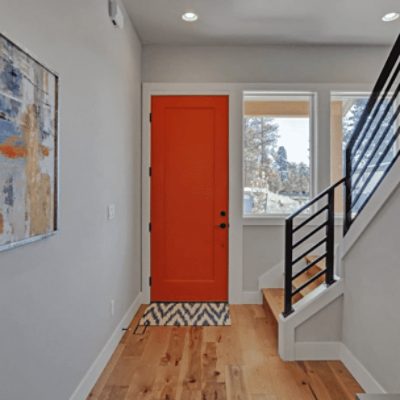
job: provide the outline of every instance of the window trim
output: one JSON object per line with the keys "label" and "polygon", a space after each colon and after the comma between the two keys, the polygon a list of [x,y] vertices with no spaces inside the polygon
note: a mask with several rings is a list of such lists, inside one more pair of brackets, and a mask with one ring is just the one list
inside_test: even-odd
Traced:
{"label": "window trim", "polygon": [[[310,200],[314,197],[317,192],[317,144],[316,140],[317,136],[317,110],[318,94],[316,91],[292,90],[277,91],[261,90],[242,90],[242,113],[241,118],[242,122],[241,143],[241,157],[242,161],[241,166],[242,173],[241,196],[241,215],[244,225],[283,225],[286,219],[291,213],[256,215],[245,215],[244,209],[244,136],[245,96],[287,96],[300,97],[305,96],[309,97],[310,105],[309,128],[310,164],[309,162],[310,174]],[[312,206],[310,211],[314,211],[314,206]],[[304,214],[304,219],[308,217]]]}

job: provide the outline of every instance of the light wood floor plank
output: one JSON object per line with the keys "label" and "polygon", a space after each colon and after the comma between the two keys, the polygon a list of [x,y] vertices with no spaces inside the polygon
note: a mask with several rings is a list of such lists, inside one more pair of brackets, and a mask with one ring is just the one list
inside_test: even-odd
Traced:
{"label": "light wood floor plank", "polygon": [[277,325],[272,313],[264,313],[262,306],[256,305],[233,305],[231,309],[232,327],[149,327],[143,335],[133,335],[133,331],[144,309],[143,307],[133,321],[103,373],[87,399],[94,400],[350,400],[354,400],[356,394],[363,390],[340,361],[296,362],[282,362],[277,352]]}

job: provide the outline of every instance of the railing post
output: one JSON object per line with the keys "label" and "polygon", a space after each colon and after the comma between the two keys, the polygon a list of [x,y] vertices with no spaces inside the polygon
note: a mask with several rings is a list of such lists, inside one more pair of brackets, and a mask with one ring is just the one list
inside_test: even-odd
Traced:
{"label": "railing post", "polygon": [[333,284],[335,282],[334,275],[334,245],[335,215],[335,188],[333,187],[328,194],[328,222],[326,230],[327,232],[327,242],[326,246],[327,250],[326,263],[326,284],[329,285]]}
{"label": "railing post", "polygon": [[286,220],[285,231],[285,277],[284,300],[284,309],[283,316],[286,317],[294,311],[292,304],[292,272],[293,264],[292,266],[293,256],[293,220],[290,218]]}
{"label": "railing post", "polygon": [[352,172],[351,157],[352,147],[347,147],[345,153],[345,177],[344,200],[344,208],[343,235],[345,235],[349,229],[351,224],[352,212],[352,195],[351,182]]}

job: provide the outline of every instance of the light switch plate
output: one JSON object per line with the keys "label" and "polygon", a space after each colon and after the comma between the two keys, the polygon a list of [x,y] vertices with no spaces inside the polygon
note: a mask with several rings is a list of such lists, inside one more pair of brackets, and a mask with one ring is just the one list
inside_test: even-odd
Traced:
{"label": "light switch plate", "polygon": [[107,208],[107,216],[108,220],[113,220],[115,217],[116,209],[115,204],[109,204]]}

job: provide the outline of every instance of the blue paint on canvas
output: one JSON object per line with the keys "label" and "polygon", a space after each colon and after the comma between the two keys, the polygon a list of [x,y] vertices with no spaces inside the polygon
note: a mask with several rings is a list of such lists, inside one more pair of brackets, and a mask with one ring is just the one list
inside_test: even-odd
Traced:
{"label": "blue paint on canvas", "polygon": [[2,120],[0,118],[0,144],[5,142],[9,137],[16,136],[21,136],[22,134],[19,128],[16,124],[16,123],[12,121]]}
{"label": "blue paint on canvas", "polygon": [[23,76],[20,70],[14,66],[11,62],[6,61],[3,69],[0,74],[0,78],[5,86],[13,95],[17,97],[21,95],[22,91],[22,80]]}
{"label": "blue paint on canvas", "polygon": [[5,196],[4,199],[5,204],[12,207],[14,204],[14,194],[13,183],[13,179],[11,176],[6,182],[3,189],[3,192]]}
{"label": "blue paint on canvas", "polygon": [[16,118],[18,115],[20,111],[21,107],[21,103],[12,99],[8,98],[1,94],[0,95],[0,119],[9,118]]}

